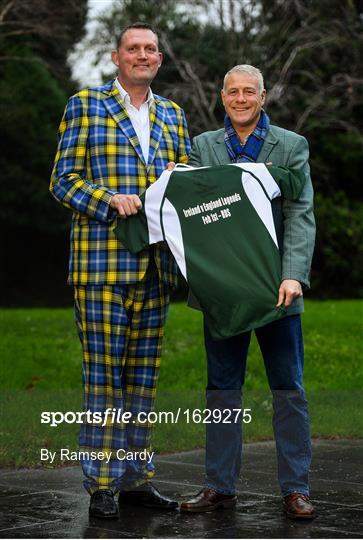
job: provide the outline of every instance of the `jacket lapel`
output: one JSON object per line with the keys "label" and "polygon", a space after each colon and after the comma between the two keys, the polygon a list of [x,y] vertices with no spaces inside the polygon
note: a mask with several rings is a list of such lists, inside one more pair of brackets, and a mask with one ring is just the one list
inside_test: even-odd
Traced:
{"label": "jacket lapel", "polygon": [[149,109],[150,127],[150,139],[149,154],[148,158],[147,167],[148,169],[150,167],[154,159],[162,137],[163,133],[163,129],[165,121],[165,110],[161,102],[158,101],[156,96],[153,97],[155,98],[151,101]]}
{"label": "jacket lapel", "polygon": [[109,96],[103,101],[108,112],[116,122],[130,142],[137,154],[140,160],[145,164],[145,162],[139,140],[136,134],[129,117],[124,107],[122,99],[117,87],[113,84],[109,92],[109,85],[104,86],[104,90]]}
{"label": "jacket lapel", "polygon": [[257,159],[257,162],[263,163],[267,161],[272,151],[277,143],[279,142],[277,138],[272,134],[270,129],[269,128],[267,135],[260,152]]}
{"label": "jacket lapel", "polygon": [[219,164],[222,165],[227,164],[231,162],[225,143],[224,138],[224,130],[221,130],[221,132],[216,140],[214,145],[213,146],[213,150]]}

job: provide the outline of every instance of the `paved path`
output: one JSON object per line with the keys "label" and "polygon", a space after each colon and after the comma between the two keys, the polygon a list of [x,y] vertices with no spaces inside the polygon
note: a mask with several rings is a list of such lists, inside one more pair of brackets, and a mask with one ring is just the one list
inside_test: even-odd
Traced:
{"label": "paved path", "polygon": [[[311,479],[312,496],[319,516],[314,521],[301,523],[286,519],[281,512],[281,505],[275,473],[276,463],[274,444],[270,442],[245,444],[243,475],[238,487],[239,502],[236,509],[224,510],[203,514],[162,513],[133,507],[122,507],[120,521],[105,521],[88,518],[88,497],[81,486],[81,475],[79,466],[59,469],[5,470],[0,471],[0,538],[218,538],[363,538],[363,480],[362,476],[363,440],[314,440],[314,458]],[[199,450],[157,457],[156,461],[158,473],[155,483],[163,492],[180,500],[195,494],[202,487],[204,466],[204,451]]]}

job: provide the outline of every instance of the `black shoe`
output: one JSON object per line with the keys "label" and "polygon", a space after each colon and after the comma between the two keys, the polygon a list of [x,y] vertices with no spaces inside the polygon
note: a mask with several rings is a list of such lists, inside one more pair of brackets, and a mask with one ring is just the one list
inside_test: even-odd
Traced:
{"label": "black shoe", "polygon": [[170,510],[175,510],[178,506],[178,502],[170,499],[160,494],[160,492],[149,482],[148,482],[139,487],[129,491],[123,491],[119,493],[119,504],[135,505],[169,511]]}
{"label": "black shoe", "polygon": [[114,493],[110,490],[96,490],[91,496],[90,504],[89,509],[89,515],[93,517],[105,519],[115,519],[119,517],[119,511],[114,499]]}

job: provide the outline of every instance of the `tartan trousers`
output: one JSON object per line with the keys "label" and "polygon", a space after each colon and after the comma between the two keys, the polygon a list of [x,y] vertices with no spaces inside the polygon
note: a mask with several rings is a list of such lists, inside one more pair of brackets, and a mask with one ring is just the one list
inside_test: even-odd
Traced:
{"label": "tartan trousers", "polygon": [[[116,453],[119,448],[129,452],[150,450],[152,424],[137,421],[138,412],[147,413],[153,410],[159,371],[163,331],[169,303],[169,287],[159,279],[155,266],[150,266],[143,280],[131,285],[76,286],[74,292],[76,323],[83,350],[84,410],[103,414],[109,408],[132,413],[132,420],[122,423],[107,421],[105,426],[89,422],[81,424],[80,437],[80,461],[85,478],[84,485],[90,494],[99,489],[110,489],[115,493],[120,490],[131,489],[143,483],[154,475],[154,463],[139,459],[120,460]],[[104,459],[87,459],[90,453],[112,453],[109,463]]]}

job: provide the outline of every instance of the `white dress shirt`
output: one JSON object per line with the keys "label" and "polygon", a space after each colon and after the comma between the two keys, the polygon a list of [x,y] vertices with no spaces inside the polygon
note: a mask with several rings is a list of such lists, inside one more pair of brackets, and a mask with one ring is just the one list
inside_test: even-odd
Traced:
{"label": "white dress shirt", "polygon": [[115,83],[121,95],[125,107],[140,143],[145,162],[147,163],[149,154],[150,135],[149,106],[150,102],[154,99],[151,89],[149,89],[147,100],[137,109],[131,102],[130,96],[122,86],[116,77]]}

